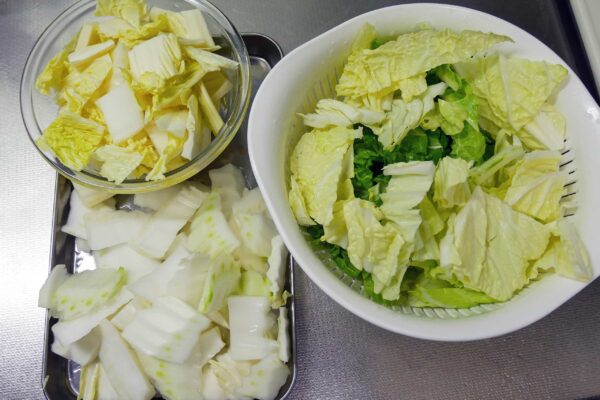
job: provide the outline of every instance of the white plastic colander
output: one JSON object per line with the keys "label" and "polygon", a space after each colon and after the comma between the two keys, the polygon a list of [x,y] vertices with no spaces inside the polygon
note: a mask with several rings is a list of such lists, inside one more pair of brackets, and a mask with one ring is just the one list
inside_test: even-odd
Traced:
{"label": "white plastic colander", "polygon": [[273,69],[258,91],[249,118],[248,144],[253,170],[275,223],[291,253],[308,276],[332,298],[353,313],[374,324],[394,332],[425,339],[454,341],[473,340],[496,336],[519,329],[545,316],[584,288],[586,284],[551,274],[532,284],[506,303],[483,305],[468,309],[419,308],[407,307],[392,309],[379,305],[364,297],[361,285],[341,273],[330,260],[310,247],[294,218],[287,199],[288,157],[299,138],[306,130],[297,114],[313,111],[317,100],[334,96],[334,88],[355,35],[365,22],[373,24],[381,36],[390,36],[415,30],[417,24],[425,22],[437,29],[448,28],[457,31],[469,29],[509,35],[516,43],[496,45],[493,50],[510,55],[562,64],[569,70],[569,78],[555,99],[555,105],[567,118],[567,137],[561,168],[569,173],[566,201],[577,204],[576,211],[569,210],[569,217],[575,224],[584,243],[589,251],[595,278],[600,274],[600,186],[597,176],[600,169],[600,109],[580,80],[560,57],[533,36],[510,23],[485,13],[461,7],[436,4],[407,4],[380,9],[354,18],[326,32],[291,52]]}

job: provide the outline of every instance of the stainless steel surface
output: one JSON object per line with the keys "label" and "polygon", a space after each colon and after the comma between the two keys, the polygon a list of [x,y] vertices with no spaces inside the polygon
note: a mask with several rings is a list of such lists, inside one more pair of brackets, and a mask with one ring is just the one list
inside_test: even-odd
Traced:
{"label": "stainless steel surface", "polygon": [[[333,302],[297,269],[296,283],[298,379],[289,399],[396,399],[400,398],[443,399],[515,399],[519,398],[562,399],[600,395],[600,281],[596,282],[548,317],[521,331],[495,339],[477,342],[449,344],[428,342],[395,335],[374,327],[352,315]],[[17,94],[21,70],[28,52],[42,29],[72,1],[0,0],[0,161],[3,166],[0,193],[0,351],[0,399],[42,399],[41,374],[44,322],[44,311],[36,308],[37,292],[47,273],[50,244],[54,174],[27,141],[19,114]],[[316,0],[214,0],[240,30],[269,34],[288,52],[296,46],[352,16],[400,1]],[[590,71],[570,22],[566,2],[545,0],[529,1],[462,0],[455,2],[495,14],[524,28],[549,45],[577,71],[590,89],[594,90]]]}
{"label": "stainless steel surface", "polygon": [[[94,258],[90,252],[78,249],[75,238],[62,232],[61,228],[66,222],[69,211],[69,202],[72,186],[67,179],[59,175],[55,190],[50,265],[65,264],[70,272],[79,272],[95,268]],[[80,365],[53,353],[50,348],[53,341],[51,327],[58,320],[49,318],[46,328],[42,374],[45,380],[44,393],[49,400],[75,400],[79,392]],[[283,56],[281,49],[273,40],[263,35],[245,34],[243,38],[249,49],[253,95],[270,70]],[[243,171],[247,186],[257,187],[253,176],[248,155],[245,150],[247,138],[246,131],[246,121],[227,149],[206,170],[191,178],[209,184],[208,171],[228,163],[234,164]],[[291,341],[291,357],[288,363],[290,374],[277,399],[285,399],[292,390],[296,376],[296,357],[293,259],[289,257],[286,288],[292,296],[288,302],[289,330]],[[117,200],[118,208],[128,210],[134,209],[132,195],[118,195]]]}

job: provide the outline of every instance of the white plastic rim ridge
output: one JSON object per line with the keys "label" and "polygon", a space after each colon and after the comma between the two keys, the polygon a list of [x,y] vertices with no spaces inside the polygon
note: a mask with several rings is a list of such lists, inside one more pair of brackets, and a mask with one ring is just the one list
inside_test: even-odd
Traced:
{"label": "white plastic rim ridge", "polygon": [[505,334],[535,322],[554,310],[589,284],[553,275],[533,283],[507,302],[460,310],[431,308],[423,309],[404,307],[393,310],[377,304],[361,295],[359,287],[349,279],[339,279],[340,272],[326,264],[307,243],[290,209],[287,198],[288,156],[304,129],[298,113],[310,111],[319,99],[330,96],[353,39],[362,25],[367,22],[375,26],[379,34],[389,36],[411,31],[420,23],[425,22],[437,29],[448,28],[457,31],[468,29],[508,35],[516,42],[497,45],[493,50],[507,54],[561,64],[569,70],[569,77],[554,102],[567,119],[567,139],[561,168],[569,173],[568,192],[571,200],[577,199],[577,212],[569,218],[574,222],[589,253],[595,279],[600,273],[600,211],[596,209],[600,201],[600,185],[596,184],[596,173],[600,168],[600,109],[580,80],[563,60],[544,44],[528,33],[510,23],[486,13],[456,6],[435,4],[406,4],[380,9],[356,17],[326,32],[296,49],[278,63],[260,87],[249,116],[248,147],[253,170],[275,223],[292,255],[311,279],[334,300],[361,318],[390,331],[424,339],[454,341],[476,340]]}

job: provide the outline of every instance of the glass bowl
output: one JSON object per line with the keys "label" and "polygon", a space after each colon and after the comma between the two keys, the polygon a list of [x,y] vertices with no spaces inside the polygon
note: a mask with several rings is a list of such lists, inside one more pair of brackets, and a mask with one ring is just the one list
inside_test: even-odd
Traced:
{"label": "glass bowl", "polygon": [[233,25],[222,12],[206,0],[149,0],[148,7],[156,6],[173,11],[180,11],[197,8],[203,12],[207,24],[216,44],[223,48],[218,53],[239,62],[239,68],[229,73],[228,77],[234,87],[225,97],[220,110],[224,125],[209,145],[184,165],[166,172],[164,180],[146,181],[142,178],[136,179],[128,179],[119,184],[109,181],[89,168],[79,171],[72,170],[60,162],[53,152],[39,147],[35,141],[42,135],[44,130],[58,115],[58,107],[52,97],[39,93],[35,87],[35,81],[49,60],[64,48],[67,44],[78,32],[83,23],[93,17],[96,4],[95,0],[82,0],[71,6],[59,15],[44,31],[36,42],[27,59],[23,72],[20,90],[20,102],[22,116],[29,138],[43,158],[59,173],[74,182],[92,188],[117,193],[135,193],[151,191],[168,187],[189,178],[208,166],[215,158],[219,156],[231,141],[241,126],[250,102],[251,86],[249,57],[242,38]]}

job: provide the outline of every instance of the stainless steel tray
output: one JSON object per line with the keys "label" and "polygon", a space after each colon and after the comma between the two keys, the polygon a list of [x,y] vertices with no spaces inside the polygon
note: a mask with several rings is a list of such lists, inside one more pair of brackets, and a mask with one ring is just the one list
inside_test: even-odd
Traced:
{"label": "stainless steel tray", "polygon": [[[77,248],[74,238],[59,230],[66,222],[69,210],[69,200],[72,189],[71,183],[60,175],[57,180],[55,192],[50,268],[58,264],[65,264],[71,273],[94,268],[94,261],[91,255]],[[42,383],[46,398],[50,400],[61,400],[76,399],[79,386],[79,365],[53,353],[50,349],[53,339],[51,328],[57,319],[47,317],[43,363]],[[269,37],[259,34],[249,33],[242,35],[250,56],[252,85],[252,99],[261,83],[270,70],[283,56],[283,52],[277,43]],[[206,170],[191,178],[205,183],[209,183],[207,170],[231,163],[241,168],[247,185],[252,188],[256,186],[247,151],[247,119],[229,146]],[[290,372],[288,379],[280,391],[277,399],[284,399],[289,395],[296,378],[296,348],[295,325],[293,259],[289,257],[286,281],[286,289],[292,294],[288,302],[290,326],[289,331],[291,342],[291,357],[288,365]],[[121,195],[118,204],[126,208],[129,196]]]}

